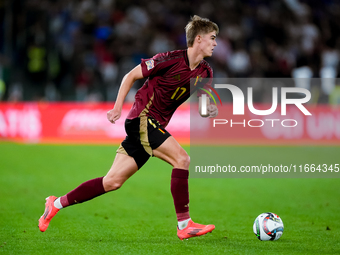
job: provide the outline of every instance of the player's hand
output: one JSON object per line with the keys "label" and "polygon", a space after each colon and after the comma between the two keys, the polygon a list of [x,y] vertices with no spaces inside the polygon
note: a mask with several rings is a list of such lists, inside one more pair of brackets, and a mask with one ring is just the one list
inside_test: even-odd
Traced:
{"label": "player's hand", "polygon": [[115,121],[119,119],[121,115],[121,111],[119,110],[113,109],[107,112],[107,119],[113,124],[115,124]]}
{"label": "player's hand", "polygon": [[217,116],[218,114],[218,109],[216,105],[212,104],[211,104],[209,105],[208,105],[207,109],[209,116],[209,118],[213,118]]}

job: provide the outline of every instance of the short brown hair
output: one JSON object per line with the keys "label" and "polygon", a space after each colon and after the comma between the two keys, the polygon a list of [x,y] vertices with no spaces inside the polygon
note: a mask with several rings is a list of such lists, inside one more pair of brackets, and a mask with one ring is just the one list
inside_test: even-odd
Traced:
{"label": "short brown hair", "polygon": [[206,18],[202,18],[198,15],[194,15],[185,27],[187,44],[188,47],[192,47],[194,43],[196,36],[202,33],[205,34],[215,31],[218,35],[219,29],[217,25],[217,24],[213,22]]}

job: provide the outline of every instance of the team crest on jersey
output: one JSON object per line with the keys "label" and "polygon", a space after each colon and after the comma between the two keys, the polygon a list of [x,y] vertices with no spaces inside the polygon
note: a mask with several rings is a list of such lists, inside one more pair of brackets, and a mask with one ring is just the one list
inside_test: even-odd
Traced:
{"label": "team crest on jersey", "polygon": [[147,67],[147,70],[149,70],[153,68],[154,68],[154,60],[152,59],[145,62],[145,63]]}

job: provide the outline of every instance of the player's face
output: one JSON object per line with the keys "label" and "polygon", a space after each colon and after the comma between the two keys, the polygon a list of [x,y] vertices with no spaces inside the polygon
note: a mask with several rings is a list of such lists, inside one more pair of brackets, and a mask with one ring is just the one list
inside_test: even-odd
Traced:
{"label": "player's face", "polygon": [[212,54],[214,49],[217,45],[216,40],[216,31],[214,31],[209,33],[201,35],[201,41],[200,46],[201,50],[203,53],[204,57],[210,57]]}

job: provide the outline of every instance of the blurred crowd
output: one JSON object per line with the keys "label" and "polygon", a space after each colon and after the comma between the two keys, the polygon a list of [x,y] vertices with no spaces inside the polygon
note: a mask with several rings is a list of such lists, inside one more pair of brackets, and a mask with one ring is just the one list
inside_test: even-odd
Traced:
{"label": "blurred crowd", "polygon": [[[320,77],[335,78],[339,76],[340,22],[340,2],[333,0],[316,1],[312,0],[275,0],[271,1],[257,0],[216,0],[212,1],[196,0],[173,0],[169,1],[151,0],[134,1],[130,0],[8,0],[0,2],[0,99],[11,101],[34,100],[63,101],[67,100],[86,101],[114,101],[122,78],[131,68],[140,63],[141,58],[148,58],[159,52],[186,48],[186,44],[184,27],[194,14],[206,17],[218,24],[220,29],[215,50],[212,57],[207,60],[214,69],[214,77],[296,77],[315,78]],[[144,82],[139,80],[134,86],[127,99],[132,101],[135,92]],[[338,87],[334,84],[329,87],[321,88],[321,93],[329,95]]]}

